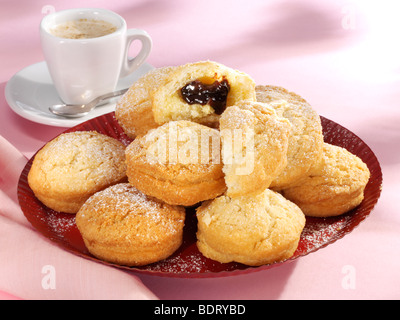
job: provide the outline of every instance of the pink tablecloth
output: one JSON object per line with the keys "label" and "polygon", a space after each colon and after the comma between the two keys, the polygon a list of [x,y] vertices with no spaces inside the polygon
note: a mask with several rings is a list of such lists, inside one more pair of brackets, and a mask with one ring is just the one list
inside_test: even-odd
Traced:
{"label": "pink tablecloth", "polygon": [[[103,1],[69,1],[53,0],[46,5],[40,1],[17,1],[3,0],[1,5],[0,52],[0,135],[28,159],[46,142],[66,128],[51,127],[26,120],[15,114],[8,106],[4,96],[5,83],[17,72],[27,66],[43,60],[38,33],[38,25],[42,17],[50,11],[74,7],[98,6],[114,10],[126,18],[129,27],[143,28],[153,37],[154,48],[147,62],[157,67],[207,59],[214,60],[248,73],[260,84],[280,85],[298,93],[308,100],[320,114],[343,125],[361,137],[375,152],[381,164],[384,176],[383,192],[377,205],[368,219],[350,234],[330,246],[281,267],[234,277],[207,279],[177,279],[128,274],[109,268],[113,275],[109,280],[110,289],[124,278],[132,282],[131,288],[143,284],[148,290],[148,297],[154,296],[163,299],[400,299],[400,218],[398,202],[400,187],[400,43],[398,39],[400,24],[397,20],[397,13],[400,6],[397,1],[383,1],[343,0],[339,1],[293,0],[256,1],[206,0],[194,2],[181,0],[161,1],[129,0],[109,2]],[[1,258],[0,298],[47,298],[29,282],[34,272],[28,260],[18,266],[18,255],[24,250],[24,243],[21,239],[15,243],[15,256],[7,254],[8,261]],[[11,239],[0,238],[0,255],[7,251]],[[88,282],[72,288],[78,297],[87,288]],[[10,282],[6,279],[18,279],[19,274],[24,274],[25,285]],[[7,217],[0,203],[3,228]],[[85,298],[95,298],[100,296],[86,294]],[[7,268],[12,262],[16,268]],[[74,272],[85,272],[82,268]]]}

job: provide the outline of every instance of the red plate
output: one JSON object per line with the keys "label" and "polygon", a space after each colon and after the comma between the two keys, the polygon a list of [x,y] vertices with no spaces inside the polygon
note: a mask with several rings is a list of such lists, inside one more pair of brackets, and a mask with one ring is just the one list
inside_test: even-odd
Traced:
{"label": "red plate", "polygon": [[[199,252],[196,246],[196,235],[197,223],[194,209],[188,210],[184,234],[184,241],[180,249],[171,257],[163,261],[142,267],[126,267],[104,262],[92,256],[85,247],[83,240],[76,226],[74,215],[53,211],[37,200],[27,182],[27,176],[32,164],[33,158],[28,162],[21,175],[18,187],[18,195],[21,208],[29,222],[42,234],[63,248],[78,255],[101,263],[136,272],[161,276],[191,278],[221,277],[253,272],[263,270],[283,264],[316,251],[336,241],[350,232],[369,215],[380,197],[382,182],[382,174],[379,162],[370,148],[356,135],[333,121],[321,117],[325,141],[329,143],[343,147],[360,157],[368,166],[371,172],[371,177],[365,191],[365,198],[359,206],[346,214],[337,217],[327,218],[312,218],[308,217],[297,249],[292,258],[283,262],[257,267],[251,267],[237,263],[222,264],[206,258]],[[65,132],[85,131],[94,130],[118,139],[127,145],[132,141],[124,133],[114,117],[114,113],[110,113],[91,120],[69,129]]]}

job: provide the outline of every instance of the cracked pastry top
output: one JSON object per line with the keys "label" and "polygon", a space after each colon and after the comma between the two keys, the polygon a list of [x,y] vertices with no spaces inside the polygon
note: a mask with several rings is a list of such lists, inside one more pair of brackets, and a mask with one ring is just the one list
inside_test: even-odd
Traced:
{"label": "cracked pastry top", "polygon": [[87,199],[93,194],[109,186],[126,180],[125,145],[115,139],[91,130],[90,132],[75,132],[62,134],[45,145],[35,156],[28,178],[28,182],[36,197],[48,207],[54,210],[72,214],[76,213]]}
{"label": "cracked pastry top", "polygon": [[97,193],[88,199],[78,212],[76,216],[76,224],[89,251],[95,256],[103,260],[123,265],[134,266],[144,265],[165,259],[178,249],[182,243],[185,218],[185,210],[181,207],[168,205],[145,195],[127,183],[120,183]]}
{"label": "cracked pastry top", "polygon": [[305,217],[299,207],[287,200],[280,194],[269,189],[267,189],[256,195],[233,198],[223,195],[212,200],[203,202],[201,206],[196,209],[196,215],[198,220],[197,241],[197,247],[204,256],[222,263],[228,263],[234,261],[248,265],[255,266],[281,261],[291,257],[297,248],[301,233],[305,225]]}
{"label": "cracked pastry top", "polygon": [[155,129],[149,131],[146,135],[136,138],[126,149],[127,174],[129,182],[139,190],[144,193],[172,205],[192,206],[202,201],[214,198],[220,195],[226,191],[220,151],[220,135],[218,130],[190,121],[182,120],[169,122]]}

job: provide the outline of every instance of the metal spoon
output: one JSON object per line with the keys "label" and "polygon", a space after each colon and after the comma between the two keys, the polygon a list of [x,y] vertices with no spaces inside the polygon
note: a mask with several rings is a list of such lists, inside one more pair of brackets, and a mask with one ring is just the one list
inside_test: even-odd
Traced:
{"label": "metal spoon", "polygon": [[125,93],[129,88],[109,93],[98,97],[87,104],[77,105],[60,104],[49,107],[49,110],[54,114],[60,116],[72,118],[82,117],[88,114],[92,110],[101,102],[121,95]]}

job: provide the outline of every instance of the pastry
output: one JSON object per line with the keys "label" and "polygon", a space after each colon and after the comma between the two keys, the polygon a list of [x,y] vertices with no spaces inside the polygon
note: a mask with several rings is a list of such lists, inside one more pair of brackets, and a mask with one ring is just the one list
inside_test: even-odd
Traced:
{"label": "pastry", "polygon": [[220,151],[220,140],[219,131],[190,121],[182,120],[178,121],[172,121],[150,131],[145,135],[134,140],[126,149],[127,175],[130,183],[145,194],[155,197],[169,204],[176,205],[190,206],[202,201],[214,198],[225,192],[226,188],[222,167]]}
{"label": "pastry", "polygon": [[205,124],[218,122],[219,115],[229,106],[234,105],[241,100],[250,100],[255,101],[255,85],[254,80],[244,73],[227,67],[221,64],[210,61],[200,61],[202,62],[191,63],[176,67],[168,76],[165,82],[156,89],[151,96],[154,118],[156,123],[161,124],[174,120],[188,120]]}
{"label": "pastry", "polygon": [[206,257],[222,263],[228,263],[233,261],[252,266],[257,266],[281,261],[290,258],[297,248],[302,231],[305,225],[305,217],[301,210],[294,204],[286,199],[281,195],[267,188],[261,193],[254,196],[245,196],[233,198],[224,195],[212,200],[204,202],[197,210],[198,225],[197,238],[197,245],[200,252]]}
{"label": "pastry", "polygon": [[124,131],[130,138],[143,135],[151,129],[156,128],[160,125],[173,120],[190,120],[214,128],[218,128],[220,115],[226,107],[234,104],[243,99],[249,99],[255,101],[255,83],[248,75],[215,62],[204,61],[177,66],[172,66],[153,69],[135,82],[117,103],[115,112],[117,120]]}
{"label": "pastry", "polygon": [[369,169],[366,165],[360,158],[343,148],[326,143],[324,143],[323,150],[323,156],[320,164],[311,171],[307,177],[303,179],[295,186],[282,190],[282,194],[288,199],[297,204],[307,216],[322,217],[337,216],[349,211],[359,205],[362,201],[364,197],[364,190],[368,182],[370,175]]}
{"label": "pastry", "polygon": [[276,112],[280,116],[288,119],[292,125],[289,140],[287,156],[287,166],[282,172],[271,184],[271,188],[278,190],[289,186],[295,183],[304,176],[305,176],[312,167],[319,162],[322,155],[323,143],[323,138],[321,122],[320,118],[316,111],[312,108],[308,102],[298,95],[281,87],[273,86],[266,86],[258,85],[256,88],[257,101],[268,103]]}
{"label": "pastry", "polygon": [[276,112],[267,104],[258,102],[246,101],[242,101],[233,106],[227,108],[221,116],[220,121],[220,128],[222,144],[222,150],[223,170],[227,187],[227,195],[233,197],[260,192],[269,187],[271,183],[282,171],[286,167],[287,159],[288,138],[291,126],[288,120],[277,116]]}
{"label": "pastry", "polygon": [[122,183],[110,187],[95,194],[87,200],[76,215],[76,224],[90,253],[103,260],[121,265],[132,266],[141,266],[165,259],[171,255],[181,246],[185,216],[184,207],[171,206],[150,198],[143,194],[128,183]]}
{"label": "pastry", "polygon": [[116,104],[115,116],[119,124],[129,138],[134,138],[143,135],[151,129],[156,128],[159,126],[155,121],[153,116],[151,96],[154,91],[160,86],[164,84],[168,78],[174,67],[162,67],[164,68],[153,69],[144,75],[135,82]]}
{"label": "pastry", "polygon": [[93,131],[91,132],[75,132],[62,134],[45,145],[35,156],[28,177],[28,183],[37,198],[48,207],[54,210],[67,213],[76,213],[82,205],[92,194],[109,186],[126,180],[125,147],[122,143],[115,139]]}

